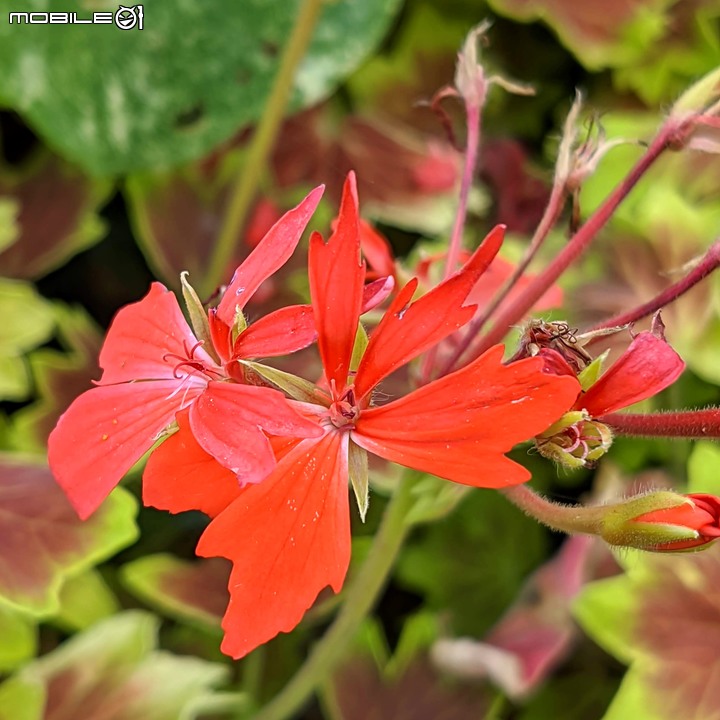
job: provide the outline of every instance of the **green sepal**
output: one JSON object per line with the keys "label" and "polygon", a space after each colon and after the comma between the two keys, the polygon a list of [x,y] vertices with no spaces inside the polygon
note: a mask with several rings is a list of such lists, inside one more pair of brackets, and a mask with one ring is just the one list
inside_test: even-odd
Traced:
{"label": "green sepal", "polygon": [[298,401],[328,406],[329,398],[325,395],[312,383],[294,375],[262,364],[250,361],[240,361],[240,364],[250,369],[277,388],[284,392],[291,398]]}
{"label": "green sepal", "polygon": [[203,347],[214,360],[219,363],[220,359],[216,352],[211,338],[208,317],[204,307],[195,290],[190,284],[187,279],[189,273],[184,270],[180,275],[183,296],[186,306],[190,322],[196,337],[203,343]]}
{"label": "green sepal", "polygon": [[572,455],[552,442],[540,443],[536,442],[536,449],[540,455],[564,467],[571,469],[577,469],[585,467],[586,461],[583,459]]}
{"label": "green sepal", "polygon": [[349,477],[356,499],[361,519],[364,523],[369,503],[369,479],[368,458],[367,451],[350,441],[349,443],[348,460]]}
{"label": "green sepal", "polygon": [[590,419],[587,412],[583,410],[566,412],[561,418],[549,427],[542,433],[536,436],[539,438],[550,438],[554,436],[579,422]]}
{"label": "green sepal", "polygon": [[656,491],[607,507],[603,514],[599,535],[611,545],[641,549],[654,549],[680,541],[697,539],[699,535],[696,531],[686,527],[671,524],[639,522],[635,519],[650,513],[675,508],[685,504],[692,504],[691,500],[671,491]]}
{"label": "green sepal", "polygon": [[672,107],[671,116],[678,116],[682,117],[691,114],[705,111],[720,101],[720,66],[707,74],[695,83],[681,95]]}
{"label": "green sepal", "polygon": [[362,324],[359,322],[350,363],[350,368],[351,372],[356,371],[365,352],[366,351],[369,340],[367,333]]}
{"label": "green sepal", "polygon": [[603,364],[609,354],[609,349],[595,359],[577,375],[577,378],[580,383],[582,390],[586,391],[597,382],[601,373]]}
{"label": "green sepal", "polygon": [[240,307],[236,307],[236,309],[233,324],[231,330],[231,340],[233,345],[241,334],[248,328],[248,321]]}

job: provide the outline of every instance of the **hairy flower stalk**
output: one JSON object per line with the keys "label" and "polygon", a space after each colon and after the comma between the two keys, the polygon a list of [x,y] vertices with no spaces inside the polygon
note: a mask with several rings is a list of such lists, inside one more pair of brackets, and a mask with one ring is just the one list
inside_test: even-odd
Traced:
{"label": "hairy flower stalk", "polygon": [[691,439],[708,438],[720,438],[720,408],[705,408],[675,412],[643,413],[614,413],[603,416],[601,420],[613,429],[616,434],[641,437],[666,437]]}

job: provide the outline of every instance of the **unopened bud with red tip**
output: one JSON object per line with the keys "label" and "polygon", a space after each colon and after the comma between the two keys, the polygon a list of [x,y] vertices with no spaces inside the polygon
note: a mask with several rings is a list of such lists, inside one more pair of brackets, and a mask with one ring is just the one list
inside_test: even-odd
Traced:
{"label": "unopened bud with red tip", "polygon": [[600,524],[600,536],[612,545],[658,552],[672,552],[699,549],[720,537],[720,498],[706,494],[681,495],[670,491],[657,491],[607,507]]}

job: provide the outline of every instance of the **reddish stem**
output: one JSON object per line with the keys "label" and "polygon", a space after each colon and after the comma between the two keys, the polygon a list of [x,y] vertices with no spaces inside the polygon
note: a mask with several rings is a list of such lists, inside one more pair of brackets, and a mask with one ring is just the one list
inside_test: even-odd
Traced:
{"label": "reddish stem", "polygon": [[[720,266],[720,239],[712,244],[700,262],[683,278],[669,287],[647,302],[629,311],[614,316],[594,326],[590,331],[622,326],[632,323],[649,316],[680,297]],[[599,338],[599,336],[589,340],[586,344],[590,344]]]}
{"label": "reddish stem", "polygon": [[644,154],[623,180],[597,209],[544,271],[534,279],[516,299],[501,310],[493,326],[474,348],[469,361],[479,356],[489,348],[502,340],[510,327],[522,321],[532,307],[572,263],[585,251],[601,229],[605,226],[621,203],[662,153],[676,141],[680,130],[676,125],[668,122],[662,128]]}
{"label": "reddish stem", "polygon": [[558,220],[564,208],[566,197],[565,185],[555,183],[552,189],[551,195],[540,222],[524,256],[511,275],[485,309],[468,325],[464,336],[455,350],[440,369],[439,376],[443,376],[455,368],[462,355],[472,343],[482,329],[508,295],[534,258],[537,252]]}
{"label": "reddish stem", "polygon": [[473,103],[466,103],[467,127],[467,139],[461,183],[458,207],[456,214],[446,261],[444,277],[448,277],[456,270],[462,246],[463,233],[466,221],[469,194],[471,189],[478,155],[480,134],[481,115],[479,106]]}
{"label": "reddish stem", "polygon": [[705,409],[673,412],[640,414],[628,413],[612,413],[598,419],[608,425],[618,434],[633,436],[689,438],[720,438],[720,408],[709,408]]}
{"label": "reddish stem", "polygon": [[[481,105],[474,103],[465,102],[467,125],[467,138],[458,206],[455,218],[444,271],[444,278],[447,279],[457,268],[458,262],[462,248],[462,242],[467,215],[468,201],[477,162],[480,140],[481,112]],[[419,384],[425,384],[430,380],[437,357],[437,345],[424,356],[419,375],[421,379]]]}

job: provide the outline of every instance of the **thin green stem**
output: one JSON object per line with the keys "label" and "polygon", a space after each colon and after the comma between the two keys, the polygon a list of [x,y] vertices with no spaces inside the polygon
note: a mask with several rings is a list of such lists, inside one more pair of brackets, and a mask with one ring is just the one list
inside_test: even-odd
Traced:
{"label": "thin green stem", "polygon": [[232,260],[245,219],[256,194],[259,182],[266,169],[267,161],[274,144],[283,119],[294,81],[297,67],[303,58],[310,42],[319,16],[323,0],[303,0],[292,33],[284,50],[273,86],[262,116],[250,142],[245,161],[231,191],[227,209],[220,232],[211,257],[204,284],[204,294],[209,294],[223,281],[228,265]]}
{"label": "thin green stem", "polygon": [[505,497],[531,517],[552,529],[570,534],[586,534],[595,535],[600,533],[603,515],[607,512],[607,506],[598,506],[568,505],[553,502],[535,492],[525,484],[501,489]]}
{"label": "thin green stem", "polygon": [[343,605],[332,625],[316,645],[305,663],[280,693],[255,716],[254,720],[285,720],[299,709],[326,678],[332,669],[348,648],[364,619],[372,608],[388,577],[409,530],[406,517],[413,504],[412,490],[417,481],[414,473],[406,472],[396,489],[387,507],[367,559],[346,591]]}

